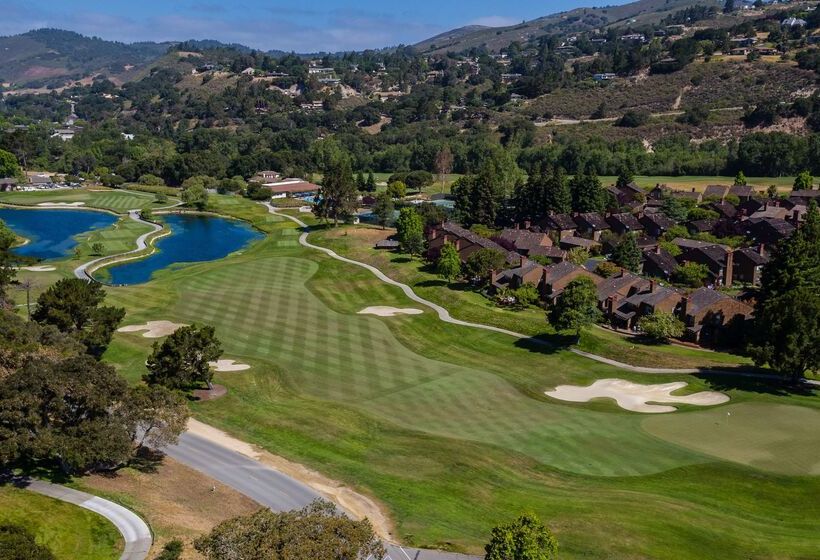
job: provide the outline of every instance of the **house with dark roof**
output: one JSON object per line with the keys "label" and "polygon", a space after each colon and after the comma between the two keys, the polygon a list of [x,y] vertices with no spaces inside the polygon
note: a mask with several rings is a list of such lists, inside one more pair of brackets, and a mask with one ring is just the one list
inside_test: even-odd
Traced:
{"label": "house with dark roof", "polygon": [[678,268],[679,265],[673,254],[657,245],[656,249],[644,251],[643,254],[642,273],[645,275],[670,280]]}
{"label": "house with dark roof", "polygon": [[669,191],[669,195],[675,198],[682,199],[690,200],[698,204],[703,201],[703,194],[699,192],[694,188],[689,191],[677,190],[677,189]]}
{"label": "house with dark roof", "polygon": [[679,263],[693,262],[705,265],[708,268],[711,282],[715,285],[728,287],[732,285],[733,279],[733,275],[734,257],[732,249],[719,244],[699,244],[703,242],[697,242],[699,245],[686,247],[677,259]]}
{"label": "house with dark roof", "polygon": [[680,311],[680,316],[686,328],[685,335],[688,340],[701,344],[710,345],[730,345],[735,343],[745,321],[753,315],[753,308],[749,305],[715,290],[707,288],[701,288],[696,290],[683,299]]}
{"label": "house with dark roof", "polygon": [[606,220],[612,231],[619,235],[624,235],[630,233],[638,233],[643,232],[644,228],[643,226],[635,215],[630,213],[618,213],[607,216]]}
{"label": "house with dark roof", "polygon": [[763,243],[767,245],[773,245],[782,240],[791,236],[795,230],[795,226],[791,223],[782,219],[766,218],[755,218],[746,220],[741,224],[743,233],[749,240],[755,243]]}
{"label": "house with dark roof", "polygon": [[540,247],[549,247],[553,246],[553,242],[547,234],[542,232],[535,232],[524,229],[513,229],[509,228],[504,230],[492,239],[506,249],[527,256],[532,249]]}
{"label": "house with dark roof", "polygon": [[587,237],[595,241],[599,241],[601,237],[602,232],[610,229],[609,225],[604,217],[597,213],[581,213],[573,218],[578,227],[577,231],[582,235]]}
{"label": "house with dark roof", "polygon": [[641,203],[646,200],[647,194],[644,190],[633,181],[620,188],[614,185],[607,187],[607,189],[615,198],[620,206],[628,205],[635,202]]}
{"label": "house with dark roof", "polygon": [[754,188],[749,185],[733,185],[729,190],[729,194],[736,196],[742,201],[749,200],[754,197],[755,193]]}
{"label": "house with dark roof", "polygon": [[816,200],[820,204],[820,190],[812,189],[810,190],[793,190],[789,196],[789,200],[796,204],[801,204],[807,206],[811,200]]}
{"label": "house with dark roof", "polygon": [[520,266],[492,274],[491,279],[491,286],[496,290],[508,288],[511,289],[517,289],[526,284],[532,284],[539,288],[539,292],[543,290],[543,279],[547,268],[535,262],[524,260]]}
{"label": "house with dark roof", "polygon": [[765,244],[761,244],[756,248],[750,247],[739,249],[734,252],[734,258],[733,281],[759,286],[763,267],[770,259],[765,250]]}
{"label": "house with dark roof", "polygon": [[579,277],[586,277],[591,279],[597,285],[604,279],[585,268],[566,261],[546,267],[540,284],[541,292],[545,299],[550,303],[554,303],[564,290],[569,283]]}
{"label": "house with dark roof", "polygon": [[646,214],[640,218],[640,222],[644,227],[646,234],[652,237],[659,238],[670,229],[676,225],[676,222],[661,212],[658,212],[650,214]]}
{"label": "house with dark roof", "polygon": [[561,238],[559,244],[560,248],[568,251],[577,248],[582,248],[592,252],[596,251],[602,246],[599,242],[589,239],[573,236]]}
{"label": "house with dark roof", "polygon": [[495,242],[479,235],[452,222],[445,222],[429,229],[427,233],[428,246],[427,257],[432,260],[438,259],[443,245],[448,242],[454,244],[462,262],[466,262],[470,255],[483,248],[495,250],[505,255],[508,264],[519,264],[521,260],[519,255],[506,249]]}
{"label": "house with dark roof", "polygon": [[714,202],[709,205],[709,208],[715,211],[723,218],[727,218],[731,219],[735,217],[738,211],[735,206],[727,202]]}
{"label": "house with dark roof", "polygon": [[571,215],[567,214],[552,214],[542,219],[538,224],[542,231],[552,234],[557,239],[562,239],[566,237],[576,236],[577,225]]}
{"label": "house with dark roof", "polygon": [[566,260],[566,251],[556,246],[551,246],[547,247],[539,246],[540,247],[535,247],[529,250],[527,256],[530,258],[541,257],[550,259],[554,262]]}
{"label": "house with dark roof", "polygon": [[705,189],[703,193],[703,198],[708,200],[713,199],[723,202],[725,198],[729,193],[731,187],[724,185],[708,185]]}
{"label": "house with dark roof", "polygon": [[687,228],[691,234],[708,233],[713,233],[719,222],[717,219],[704,219],[700,220],[696,220],[692,221],[687,224]]}
{"label": "house with dark roof", "polygon": [[674,288],[660,286],[651,280],[648,290],[634,294],[624,299],[620,299],[616,296],[608,299],[605,304],[606,314],[613,325],[621,328],[634,329],[641,317],[658,312],[674,313],[680,304],[683,294]]}
{"label": "house with dark roof", "polygon": [[652,282],[637,275],[622,269],[619,273],[604,279],[597,285],[597,293],[599,305],[602,311],[607,311],[607,301],[614,300],[624,299],[641,292],[648,291]]}
{"label": "house with dark roof", "polygon": [[647,198],[653,200],[660,201],[669,196],[672,191],[671,188],[664,184],[658,184],[647,193]]}

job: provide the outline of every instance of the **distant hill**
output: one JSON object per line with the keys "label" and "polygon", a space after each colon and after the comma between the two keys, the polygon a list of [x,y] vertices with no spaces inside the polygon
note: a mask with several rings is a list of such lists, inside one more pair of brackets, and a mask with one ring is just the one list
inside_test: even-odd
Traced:
{"label": "distant hill", "polygon": [[83,36],[75,32],[53,29],[39,29],[19,35],[0,38],[0,81],[28,87],[57,87],[71,80],[77,80],[96,74],[115,76],[151,62],[162,56],[173,43],[162,43],[144,42],[128,44]]}
{"label": "distant hill", "polygon": [[549,34],[579,32],[619,25],[624,26],[657,23],[667,16],[685,8],[697,5],[711,5],[722,6],[724,2],[717,0],[639,0],[628,4],[595,8],[580,8],[539,18],[513,26],[503,27],[465,27],[446,32],[417,43],[414,47],[420,52],[439,53],[465,51],[472,48],[484,47],[494,52],[506,47],[514,41],[524,43]]}

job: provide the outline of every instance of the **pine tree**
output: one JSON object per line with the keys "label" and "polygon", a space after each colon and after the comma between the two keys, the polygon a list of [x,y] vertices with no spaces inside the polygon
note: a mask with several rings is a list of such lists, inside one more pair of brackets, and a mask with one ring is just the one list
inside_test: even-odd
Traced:
{"label": "pine tree", "polygon": [[627,234],[622,239],[613,252],[612,259],[616,264],[633,272],[638,272],[641,262],[641,252],[638,246],[634,234]]}
{"label": "pine tree", "polygon": [[357,190],[361,191],[365,191],[367,190],[367,186],[366,181],[362,172],[360,170],[357,174],[356,178],[356,182]]}
{"label": "pine tree", "polygon": [[333,220],[334,226],[338,224],[339,219],[343,219],[352,214],[357,200],[356,189],[349,159],[344,157],[332,162],[323,179],[318,200],[314,207],[314,212],[317,217],[326,220]]}
{"label": "pine tree", "polygon": [[366,191],[371,193],[376,191],[376,184],[373,172],[369,170],[368,175],[366,182]]}
{"label": "pine tree", "polygon": [[604,210],[606,205],[606,197],[597,174],[593,170],[589,173],[578,173],[571,181],[570,186],[572,197],[572,210],[578,212],[600,212]]}
{"label": "pine tree", "polygon": [[545,208],[547,212],[551,211],[559,214],[564,213],[568,213],[572,211],[572,194],[562,166],[557,166],[553,168],[552,173],[547,183],[547,187],[545,195]]}
{"label": "pine tree", "polygon": [[766,364],[797,381],[808,371],[820,371],[820,265],[820,215],[816,203],[811,202],[805,222],[790,238],[784,240],[778,245],[773,258],[764,268],[761,285],[755,310],[754,325],[750,332],[751,338],[749,351],[758,366]]}

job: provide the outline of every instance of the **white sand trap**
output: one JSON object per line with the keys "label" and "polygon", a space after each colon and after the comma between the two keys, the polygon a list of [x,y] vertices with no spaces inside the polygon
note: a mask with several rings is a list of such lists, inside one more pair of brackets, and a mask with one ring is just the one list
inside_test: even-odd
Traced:
{"label": "white sand trap", "polygon": [[218,372],[231,372],[248,370],[251,366],[247,364],[239,363],[234,360],[226,359],[220,359],[220,360],[209,362],[209,366]]}
{"label": "white sand trap", "polygon": [[620,407],[631,411],[645,413],[659,413],[674,412],[677,408],[670,406],[648,404],[649,402],[670,403],[682,403],[703,406],[710,406],[724,403],[729,401],[729,396],[718,392],[706,391],[688,395],[678,396],[671,395],[672,392],[684,388],[687,382],[677,382],[653,385],[646,385],[634,383],[620,379],[601,379],[587,387],[564,385],[559,386],[545,394],[556,399],[573,402],[587,402],[595,398],[610,398],[616,401]]}
{"label": "white sand trap", "polygon": [[313,211],[311,206],[303,206],[299,208],[299,212],[302,213],[312,213],[312,211]]}
{"label": "white sand trap", "polygon": [[45,265],[38,265],[36,266],[28,266],[20,267],[19,270],[27,271],[32,272],[46,272],[55,271],[57,267]]}
{"label": "white sand trap", "polygon": [[415,315],[422,314],[423,310],[412,308],[398,308],[387,306],[370,306],[358,312],[358,314],[365,314],[374,315],[382,317],[392,317],[398,315]]}
{"label": "white sand trap", "polygon": [[117,332],[129,333],[145,331],[142,336],[146,338],[160,338],[171,334],[181,327],[188,325],[183,324],[178,324],[163,320],[158,321],[150,321],[141,325],[132,325],[119,328]]}
{"label": "white sand trap", "polygon": [[45,207],[74,207],[85,206],[85,202],[73,202],[69,203],[63,202],[43,202],[38,204],[38,206]]}

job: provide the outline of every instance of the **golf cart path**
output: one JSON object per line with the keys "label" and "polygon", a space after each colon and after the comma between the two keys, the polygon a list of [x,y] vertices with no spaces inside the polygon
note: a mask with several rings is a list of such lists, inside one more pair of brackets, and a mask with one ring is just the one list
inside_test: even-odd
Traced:
{"label": "golf cart path", "polygon": [[[139,236],[136,241],[136,248],[132,250],[116,255],[114,259],[105,264],[112,265],[142,257],[134,255],[148,248],[150,238],[163,229],[161,225],[142,219],[140,215],[141,209],[133,209],[128,211],[128,215],[130,219],[138,223],[146,225],[152,228],[151,231],[145,233]],[[74,271],[74,277],[85,280],[95,281],[88,269],[101,262],[113,258],[109,255],[94,259],[78,266]],[[167,210],[179,206],[183,203],[181,202],[166,207],[155,209],[158,210]],[[152,242],[162,236],[157,236],[150,241]]]}
{"label": "golf cart path", "polygon": [[[383,282],[400,288],[408,298],[417,303],[425,306],[436,312],[440,320],[451,324],[490,331],[508,335],[518,339],[529,339],[538,344],[549,345],[549,343],[522,333],[487,325],[459,320],[452,317],[447,309],[421,297],[414,292],[411,287],[387,276],[380,270],[372,265],[344,257],[327,248],[312,244],[308,240],[310,229],[308,225],[296,217],[280,212],[270,202],[262,202],[268,209],[270,213],[293,221],[304,230],[298,239],[302,246],[320,251],[335,259],[367,269]],[[670,368],[660,368],[636,366],[610,359],[575,348],[569,348],[570,351],[580,356],[621,369],[638,373],[655,374],[668,374],[673,375],[705,373],[720,375],[730,375],[778,380],[782,380],[782,376],[762,374],[751,372],[730,371],[710,368],[690,368],[686,369]],[[820,381],[804,380],[808,384],[820,387]]]}
{"label": "golf cart path", "polygon": [[62,486],[39,480],[31,480],[25,482],[22,487],[30,491],[81,507],[94,512],[105,518],[115,526],[122,536],[124,541],[124,549],[118,560],[142,560],[146,559],[153,542],[152,534],[147,524],[137,515],[124,507],[103,498]]}
{"label": "golf cart path", "polygon": [[[221,483],[247,496],[261,505],[275,511],[285,511],[302,508],[316,499],[332,499],[330,495],[323,494],[300,481],[263,462],[254,451],[254,446],[234,439],[204,424],[205,429],[193,429],[181,434],[177,444],[164,448],[163,452],[177,461],[212,478]],[[476,557],[439,551],[408,548],[392,543],[384,542],[388,555],[384,560],[480,560]]]}

